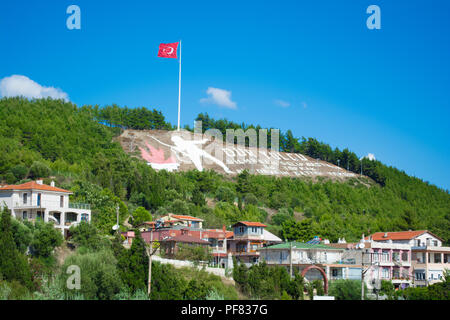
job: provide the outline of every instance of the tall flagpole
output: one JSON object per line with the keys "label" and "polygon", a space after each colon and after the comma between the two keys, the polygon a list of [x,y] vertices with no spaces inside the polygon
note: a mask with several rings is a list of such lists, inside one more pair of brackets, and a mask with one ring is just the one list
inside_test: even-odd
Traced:
{"label": "tall flagpole", "polygon": [[181,39],[180,42],[180,50],[179,67],[179,89],[178,106],[178,129],[176,130],[180,131],[180,110],[181,92]]}

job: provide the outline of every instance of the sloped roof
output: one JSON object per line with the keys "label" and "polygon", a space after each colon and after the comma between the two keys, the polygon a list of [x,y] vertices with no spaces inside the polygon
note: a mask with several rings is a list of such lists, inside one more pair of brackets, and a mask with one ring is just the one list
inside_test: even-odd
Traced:
{"label": "sloped roof", "polygon": [[243,225],[254,227],[265,227],[267,226],[259,222],[240,221],[236,223],[233,226],[240,224],[245,224]]}
{"label": "sloped roof", "polygon": [[199,221],[203,221],[203,219],[198,218],[190,216],[184,215],[175,215],[173,214],[170,216],[176,219],[183,220]]}
{"label": "sloped roof", "polygon": [[281,239],[272,233],[264,229],[263,232],[263,236],[264,240],[272,242],[283,242],[282,239]]}
{"label": "sloped roof", "polygon": [[203,236],[207,235],[209,239],[210,238],[218,239],[231,238],[234,234],[234,232],[232,231],[226,231],[224,234],[223,230],[213,229],[206,229],[201,231],[203,231]]}
{"label": "sloped roof", "polygon": [[292,243],[292,248],[295,249],[311,249],[332,250],[342,250],[344,249],[336,248],[322,244],[312,244],[300,242],[292,241],[293,242],[286,242],[279,244],[274,245],[261,249],[288,249],[290,248],[290,244]]}
{"label": "sloped roof", "polygon": [[[427,230],[418,230],[416,231],[411,231],[389,232],[377,232],[371,235],[373,241],[397,240],[410,240],[425,233],[429,233],[431,234],[435,237],[441,240],[443,240],[441,238],[433,234]],[[369,239],[369,237],[365,237],[365,239]]]}
{"label": "sloped roof", "polygon": [[71,193],[71,191],[43,184],[39,184],[35,181],[31,181],[26,183],[18,185],[7,185],[0,188],[0,191],[7,190],[38,190],[49,191],[58,192]]}

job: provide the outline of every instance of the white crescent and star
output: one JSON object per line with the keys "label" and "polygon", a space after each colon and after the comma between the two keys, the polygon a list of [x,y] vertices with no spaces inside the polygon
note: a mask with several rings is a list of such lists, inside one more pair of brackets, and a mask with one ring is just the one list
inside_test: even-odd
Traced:
{"label": "white crescent and star", "polygon": [[[174,49],[173,47],[166,47],[164,50],[166,54],[171,55],[173,53]],[[171,51],[168,51],[169,50]]]}

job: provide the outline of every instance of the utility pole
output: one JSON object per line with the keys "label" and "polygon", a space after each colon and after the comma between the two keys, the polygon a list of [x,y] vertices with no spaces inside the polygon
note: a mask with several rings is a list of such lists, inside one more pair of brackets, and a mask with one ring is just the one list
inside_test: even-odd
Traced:
{"label": "utility pole", "polygon": [[116,223],[117,227],[117,233],[119,233],[119,228],[120,230],[119,225],[119,206],[116,207],[117,225]]}
{"label": "utility pole", "polygon": [[149,261],[148,276],[148,296],[150,300],[151,288],[151,283],[152,261],[152,257],[159,248],[159,246],[152,251],[153,247],[153,229],[151,229],[151,235],[149,247],[146,247],[146,251],[148,256]]}
{"label": "utility pole", "polygon": [[151,250],[153,246],[153,230],[151,230],[151,235],[150,246],[147,251],[149,260],[148,277],[148,296],[150,300],[151,286],[151,275],[152,261],[152,257]]}
{"label": "utility pole", "polygon": [[364,249],[361,249],[361,259],[362,257],[361,264],[361,300],[364,300],[364,273],[365,275],[364,268]]}

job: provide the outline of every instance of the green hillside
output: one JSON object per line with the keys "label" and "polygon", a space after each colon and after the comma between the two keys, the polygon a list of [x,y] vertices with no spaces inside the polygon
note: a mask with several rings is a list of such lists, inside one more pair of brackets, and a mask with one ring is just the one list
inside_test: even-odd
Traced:
{"label": "green hillside", "polygon": [[[201,172],[193,171],[181,173],[156,172],[144,162],[127,155],[113,139],[123,128],[144,129],[173,129],[160,112],[143,108],[130,109],[114,106],[103,108],[87,106],[79,108],[72,104],[50,99],[30,100],[19,98],[2,98],[0,102],[0,182],[11,184],[39,177],[54,177],[58,186],[74,190],[73,200],[90,202],[93,206],[94,222],[104,233],[109,233],[115,221],[115,206],[119,203],[122,223],[140,205],[150,211],[154,216],[170,212],[188,214],[204,218],[206,227],[221,227],[243,219],[260,221],[269,225],[269,229],[285,238],[296,240],[309,240],[314,234],[334,241],[343,236],[348,241],[360,239],[361,235],[379,231],[394,231],[412,229],[428,229],[443,238],[447,244],[450,239],[450,194],[445,191],[377,161],[363,160],[364,173],[377,183],[370,187],[355,178],[342,183],[325,180],[314,182],[307,179],[280,178],[251,175],[245,172],[234,179],[211,172]],[[355,154],[346,149],[341,151],[311,138],[296,139],[290,131],[282,134],[281,144],[283,151],[298,152],[337,164],[337,159],[344,168],[348,165],[351,171],[360,172],[360,163]],[[231,127],[250,128],[255,126],[240,125],[224,120],[214,120],[205,115],[198,115],[203,121],[204,129],[215,126],[222,130]]]}

